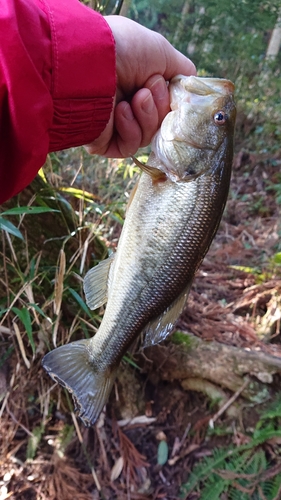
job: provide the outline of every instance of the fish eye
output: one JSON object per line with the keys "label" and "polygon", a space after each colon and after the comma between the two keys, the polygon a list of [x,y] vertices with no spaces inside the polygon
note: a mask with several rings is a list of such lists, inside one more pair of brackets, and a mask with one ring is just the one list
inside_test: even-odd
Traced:
{"label": "fish eye", "polygon": [[213,118],[215,123],[218,125],[223,125],[226,121],[228,117],[228,115],[223,111],[220,111],[216,112]]}

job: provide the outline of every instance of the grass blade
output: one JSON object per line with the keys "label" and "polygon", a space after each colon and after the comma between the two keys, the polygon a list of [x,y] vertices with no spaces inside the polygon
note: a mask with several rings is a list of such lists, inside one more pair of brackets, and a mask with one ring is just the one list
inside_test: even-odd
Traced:
{"label": "grass blade", "polygon": [[35,343],[33,337],[32,328],[32,324],[30,314],[28,309],[24,307],[20,309],[16,307],[12,307],[12,311],[16,314],[23,324],[25,328],[28,337],[32,350],[33,354],[35,354],[36,348]]}
{"label": "grass blade", "polygon": [[23,206],[19,207],[15,207],[7,210],[1,213],[1,215],[15,215],[34,214],[38,214],[50,212],[59,212],[59,210],[50,208],[51,207],[44,207]]}
{"label": "grass blade", "polygon": [[0,229],[1,229],[19,238],[24,241],[24,239],[21,233],[14,224],[2,217],[0,217]]}

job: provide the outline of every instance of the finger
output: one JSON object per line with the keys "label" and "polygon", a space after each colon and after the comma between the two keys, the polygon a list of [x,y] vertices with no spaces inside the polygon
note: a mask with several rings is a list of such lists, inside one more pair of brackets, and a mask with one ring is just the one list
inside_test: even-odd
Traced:
{"label": "finger", "polygon": [[128,157],[134,155],[140,146],[142,141],[142,131],[138,122],[132,111],[130,104],[122,100],[115,108],[115,133],[105,155],[108,157]]}
{"label": "finger", "polygon": [[152,136],[154,135],[157,130],[158,126],[159,118],[158,111],[151,92],[148,88],[143,88],[136,93],[133,98],[131,104],[134,115],[138,123],[141,130],[142,135],[141,142],[139,147],[143,147],[148,145],[151,141]]}
{"label": "finger", "polygon": [[119,156],[123,157],[127,157],[135,154],[140,146],[142,139],[142,132],[139,124],[133,112],[130,104],[124,101],[123,101],[117,105],[115,111],[115,126],[117,135],[116,140],[119,152]]}
{"label": "finger", "polygon": [[154,75],[145,82],[144,87],[148,88],[151,91],[154,102],[157,109],[158,115],[158,126],[159,128],[163,120],[166,115],[170,110],[170,101],[168,87],[166,82],[164,78],[160,75]]}
{"label": "finger", "polygon": [[[85,145],[85,147],[89,154],[97,154],[107,157],[122,158],[134,155],[140,146],[142,139],[142,131],[132,111],[130,104],[124,101],[122,101],[116,106],[115,111],[112,115],[110,121],[103,132],[96,140],[89,144]],[[115,129],[113,132],[113,116],[114,118],[114,123]]]}

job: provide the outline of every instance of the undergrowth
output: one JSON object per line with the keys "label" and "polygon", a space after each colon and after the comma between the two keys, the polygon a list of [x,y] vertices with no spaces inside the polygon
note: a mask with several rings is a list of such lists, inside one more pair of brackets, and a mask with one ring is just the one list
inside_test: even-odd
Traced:
{"label": "undergrowth", "polygon": [[[140,477],[143,484],[149,475],[143,457],[128,438],[118,428],[114,437],[102,428],[90,433],[80,428],[75,416],[71,398],[67,392],[42,373],[41,359],[48,350],[76,339],[92,336],[100,325],[103,310],[91,312],[84,302],[82,284],[84,273],[116,247],[121,230],[129,193],[137,179],[138,169],[129,161],[106,160],[87,157],[81,149],[56,154],[45,170],[48,182],[41,176],[19,196],[4,206],[0,218],[1,237],[0,244],[1,259],[0,264],[0,371],[8,367],[10,375],[5,375],[5,387],[1,393],[2,441],[2,468],[16,471],[19,476],[33,477],[37,461],[42,463],[38,477],[46,496],[39,494],[35,498],[52,500],[74,498],[85,500],[89,498],[89,488],[101,488],[99,480],[118,473],[121,489],[114,485],[116,491],[130,491],[130,485]],[[276,500],[280,486],[280,461],[278,446],[281,435],[277,424],[281,417],[281,402],[261,417],[250,442],[239,447],[221,448],[195,466],[189,479],[182,487],[183,499],[200,492],[200,498],[219,500],[221,493],[227,493],[229,499],[258,499]],[[264,273],[266,281],[280,270],[279,251]],[[2,486],[7,488],[7,495],[21,484],[15,474]],[[166,456],[154,460],[167,467],[169,444],[162,440]],[[95,458],[94,451],[99,445],[102,457]],[[134,361],[127,357],[126,362],[135,367]],[[99,467],[99,479],[93,466]],[[20,488],[16,500],[22,498]],[[83,464],[80,471],[76,463]]]}
{"label": "undergrowth", "polygon": [[212,455],[197,463],[193,469],[188,480],[181,488],[181,498],[188,499],[190,494],[194,491],[200,492],[200,500],[218,500],[224,492],[228,500],[279,500],[281,493],[281,453],[278,445],[281,441],[281,395],[279,395],[274,402],[262,413],[249,442],[237,447],[233,445],[223,448],[214,449]]}

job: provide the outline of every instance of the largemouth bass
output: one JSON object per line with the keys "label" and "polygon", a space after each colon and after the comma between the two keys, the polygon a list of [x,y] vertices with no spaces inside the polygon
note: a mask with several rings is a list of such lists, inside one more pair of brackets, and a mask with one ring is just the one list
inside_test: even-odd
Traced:
{"label": "largemouth bass", "polygon": [[107,301],[107,306],[99,329],[92,339],[81,340],[59,347],[46,355],[43,360],[43,366],[52,378],[64,386],[72,393],[80,416],[85,425],[94,424],[107,400],[116,376],[118,366],[122,357],[140,333],[145,333],[145,345],[156,344],[167,337],[186,302],[194,275],[203,259],[218,228],[226,201],[229,187],[233,150],[233,136],[236,111],[233,96],[234,86],[229,80],[194,77],[187,77],[179,75],[170,82],[171,112],[167,115],[152,142],[152,152],[146,165],[139,164],[143,171],[128,210],[116,254],[103,261],[87,273],[84,280],[84,291],[89,308],[96,309]]}

